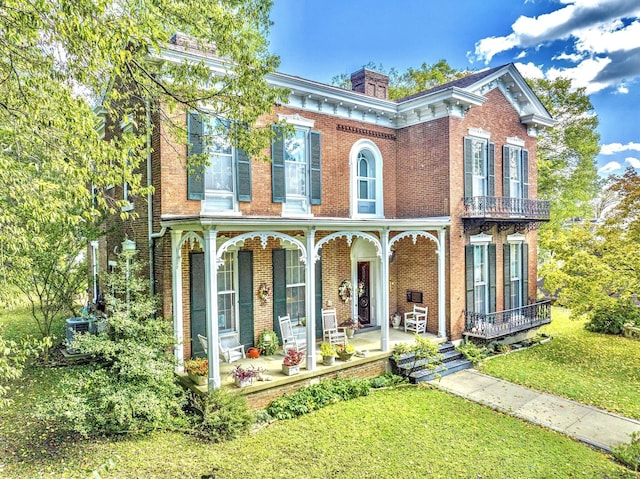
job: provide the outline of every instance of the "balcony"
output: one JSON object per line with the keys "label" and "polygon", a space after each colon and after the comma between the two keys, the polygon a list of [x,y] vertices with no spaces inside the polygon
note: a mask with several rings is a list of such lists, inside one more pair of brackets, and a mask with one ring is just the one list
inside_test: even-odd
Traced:
{"label": "balcony", "polygon": [[521,307],[508,310],[491,313],[478,313],[465,311],[465,328],[464,335],[488,340],[496,338],[503,337],[535,328],[551,322],[551,312],[550,301],[544,301]]}
{"label": "balcony", "polygon": [[476,196],[464,198],[464,211],[463,215],[465,232],[475,229],[483,231],[490,229],[493,225],[498,224],[502,230],[513,227],[517,230],[537,228],[538,223],[549,221],[550,217],[550,201],[524,198]]}

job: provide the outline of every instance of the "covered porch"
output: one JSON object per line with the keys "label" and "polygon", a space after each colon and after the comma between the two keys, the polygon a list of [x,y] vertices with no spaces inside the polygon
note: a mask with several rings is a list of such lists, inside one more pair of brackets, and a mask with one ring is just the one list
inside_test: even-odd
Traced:
{"label": "covered porch", "polygon": [[[369,331],[357,335],[354,341],[367,343],[355,347],[373,354],[388,354],[397,340],[389,327],[391,313],[411,310],[414,303],[428,303],[430,310],[427,331],[438,337],[446,338],[446,270],[445,265],[446,231],[450,223],[450,218],[360,221],[299,219],[252,220],[245,218],[200,218],[163,220],[171,235],[172,295],[177,372],[182,372],[183,361],[194,355],[193,302],[199,302],[202,319],[202,334],[208,340],[209,388],[223,387],[228,379],[224,364],[217,362],[218,340],[228,334],[237,334],[246,348],[253,346],[261,330],[272,329],[279,335],[278,317],[289,314],[295,324],[305,324],[302,333],[308,346],[303,364],[306,373],[318,369],[318,338],[322,337],[321,308],[338,308],[339,322],[356,317]],[[266,285],[274,289],[272,301],[260,300],[255,292]],[[193,250],[201,256],[201,278],[193,277]],[[344,298],[337,287],[347,281],[352,285],[352,297]],[[290,295],[292,281],[283,277],[295,269],[297,296]],[[279,374],[281,360],[274,366],[265,358],[265,370]],[[199,292],[194,293],[193,284],[201,285]]]}

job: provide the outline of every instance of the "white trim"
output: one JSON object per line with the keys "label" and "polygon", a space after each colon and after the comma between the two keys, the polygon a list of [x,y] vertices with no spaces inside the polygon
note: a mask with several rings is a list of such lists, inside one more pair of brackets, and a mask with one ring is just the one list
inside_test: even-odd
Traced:
{"label": "white trim", "polygon": [[525,141],[521,139],[518,137],[507,137],[506,139],[506,143],[512,145],[518,146],[522,148],[526,147],[525,146]]}
{"label": "white trim", "polygon": [[283,120],[290,124],[302,127],[310,128],[314,128],[315,120],[311,119],[305,118],[296,113],[291,115],[278,114],[278,120],[281,121]]}
{"label": "white trim", "polygon": [[489,140],[491,136],[491,133],[481,128],[469,128],[468,131],[468,135],[471,136],[485,139]]}
{"label": "white trim", "polygon": [[507,242],[511,244],[514,243],[524,243],[526,239],[525,235],[518,233],[514,234],[512,234],[507,236]]}
{"label": "white trim", "polygon": [[[383,173],[383,160],[382,155],[378,147],[373,141],[366,139],[360,139],[353,144],[350,151],[349,159],[351,179],[350,183],[351,213],[351,218],[384,218],[384,196]],[[369,150],[373,157],[375,164],[375,180],[376,182],[375,195],[376,214],[362,214],[358,213],[358,154],[364,149]]]}
{"label": "white trim", "polygon": [[480,234],[476,235],[474,235],[469,237],[470,241],[470,244],[487,244],[491,243],[493,239],[492,235],[487,235],[483,233]]}

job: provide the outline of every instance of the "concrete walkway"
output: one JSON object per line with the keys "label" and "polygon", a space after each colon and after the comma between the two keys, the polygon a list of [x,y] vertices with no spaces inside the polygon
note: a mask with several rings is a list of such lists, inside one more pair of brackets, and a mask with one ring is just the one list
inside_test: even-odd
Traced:
{"label": "concrete walkway", "polygon": [[497,410],[568,435],[590,445],[610,452],[612,446],[630,442],[630,433],[640,430],[640,422],[549,394],[540,392],[499,379],[488,376],[472,369],[468,369],[431,381],[433,385],[454,394]]}

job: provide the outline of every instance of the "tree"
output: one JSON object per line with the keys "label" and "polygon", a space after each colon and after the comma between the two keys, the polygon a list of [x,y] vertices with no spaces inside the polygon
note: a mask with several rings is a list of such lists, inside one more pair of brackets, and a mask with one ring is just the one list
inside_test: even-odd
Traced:
{"label": "tree", "polygon": [[593,202],[600,189],[595,161],[599,148],[598,120],[584,88],[572,88],[571,80],[562,78],[554,80],[539,79],[529,80],[535,93],[556,121],[554,128],[543,130],[538,139],[537,155],[538,175],[538,198],[549,200],[551,204],[551,221],[540,230],[540,248],[548,252],[553,238],[566,221],[576,218],[591,219],[593,214]]}
{"label": "tree", "polygon": [[[267,85],[264,76],[275,69],[279,60],[267,52],[270,0],[205,0],[200,2],[79,0],[74,2],[6,0],[0,10],[0,79],[0,192],[0,258],[5,286],[21,282],[26,272],[12,269],[18,258],[34,254],[36,244],[56,246],[52,241],[41,241],[34,233],[33,224],[48,225],[51,230],[87,231],[100,222],[103,213],[119,212],[124,200],[115,201],[108,192],[110,186],[127,183],[134,195],[150,192],[140,181],[139,167],[149,153],[147,138],[153,133],[148,114],[159,120],[165,133],[186,144],[185,127],[176,120],[175,110],[200,111],[207,106],[214,108],[217,114],[231,120],[230,139],[257,158],[269,143],[270,128],[247,128],[282,98],[282,92]],[[201,61],[175,63],[162,59],[159,53],[176,31],[189,35],[182,48],[194,47],[213,52],[232,67],[212,79],[210,69]],[[108,118],[104,131],[100,130],[102,114]],[[78,251],[65,251],[64,255],[74,255]],[[103,134],[110,136],[110,141],[103,141]]]}

